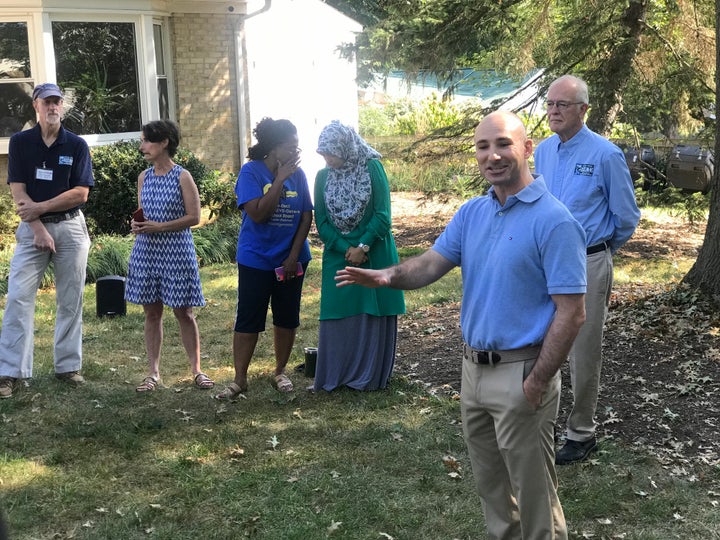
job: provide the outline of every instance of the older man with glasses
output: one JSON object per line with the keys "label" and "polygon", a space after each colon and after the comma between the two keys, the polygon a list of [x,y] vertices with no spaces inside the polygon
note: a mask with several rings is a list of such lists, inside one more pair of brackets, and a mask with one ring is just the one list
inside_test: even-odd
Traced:
{"label": "older man with glasses", "polygon": [[603,137],[591,131],[583,122],[589,105],[587,84],[581,79],[568,74],[555,80],[549,87],[546,104],[549,127],[555,134],[538,145],[534,154],[536,172],[543,176],[551,193],[564,203],[585,230],[587,247],[587,291],[585,299],[586,320],[577,337],[569,356],[573,406],[567,420],[566,443],[556,454],[556,463],[562,465],[585,460],[597,447],[595,415],[597,406],[602,361],[601,350],[604,324],[613,280],[613,265],[612,256],[632,235],[639,221],[640,213],[636,203],[633,183],[622,151]]}
{"label": "older man with glasses", "polygon": [[11,398],[17,380],[33,377],[34,313],[37,292],[46,269],[52,262],[55,276],[57,313],[55,326],[54,369],[57,378],[71,384],[80,385],[85,382],[80,372],[82,361],[82,304],[90,239],[81,208],[87,200],[90,188],[94,183],[88,145],[83,139],[64,129],[61,122],[63,113],[63,93],[55,83],[36,85],[32,94],[33,106],[37,114],[37,124],[34,128],[14,134],[9,141],[8,166],[8,183],[21,221],[16,232],[16,245],[10,265],[8,293],[0,338],[0,398]]}

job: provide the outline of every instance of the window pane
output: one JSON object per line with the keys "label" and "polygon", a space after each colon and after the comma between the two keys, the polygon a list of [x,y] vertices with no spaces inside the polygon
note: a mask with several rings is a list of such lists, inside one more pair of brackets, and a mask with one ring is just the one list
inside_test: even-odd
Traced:
{"label": "window pane", "polygon": [[168,87],[168,82],[166,78],[158,78],[158,89],[159,103],[160,119],[170,119],[169,112]]}
{"label": "window pane", "polygon": [[57,66],[57,78],[60,85],[65,91],[65,125],[78,134],[109,133],[139,131],[141,127],[134,24],[125,23],[54,22],[52,27]]}
{"label": "window pane", "polygon": [[0,22],[0,79],[29,78],[31,75],[30,68],[29,47],[27,27],[26,23],[20,22]]}
{"label": "window pane", "polygon": [[33,84],[28,82],[21,83],[6,83],[0,84],[0,137],[8,137],[15,133],[31,126],[35,124],[36,115],[32,105],[32,97]]}
{"label": "window pane", "polygon": [[162,29],[161,25],[153,25],[154,39],[155,55],[156,63],[157,75],[166,75],[165,71],[164,60],[164,55],[162,35]]}

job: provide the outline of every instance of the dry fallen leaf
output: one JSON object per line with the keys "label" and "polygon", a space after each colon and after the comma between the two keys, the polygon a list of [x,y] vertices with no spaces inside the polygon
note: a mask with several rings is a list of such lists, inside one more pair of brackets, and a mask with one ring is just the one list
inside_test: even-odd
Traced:
{"label": "dry fallen leaf", "polygon": [[461,470],[461,465],[454,456],[449,455],[445,455],[442,459],[443,463],[447,470],[457,472]]}
{"label": "dry fallen leaf", "polygon": [[243,457],[245,452],[244,448],[243,448],[239,446],[236,446],[230,450],[229,454],[231,458],[234,458]]}

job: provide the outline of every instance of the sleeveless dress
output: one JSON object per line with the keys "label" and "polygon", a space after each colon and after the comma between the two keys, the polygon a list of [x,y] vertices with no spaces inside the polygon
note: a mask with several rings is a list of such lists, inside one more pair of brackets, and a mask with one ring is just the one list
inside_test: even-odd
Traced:
{"label": "sleeveless dress", "polygon": [[[128,276],[126,283],[125,299],[136,304],[151,304],[159,301],[172,308],[204,306],[205,302],[201,286],[197,258],[191,230],[187,228],[182,230],[147,234],[138,234],[130,254]],[[180,185],[180,175],[184,168],[176,164],[168,173],[162,176],[156,176],[153,166],[146,170],[144,182],[140,194],[140,202],[147,220],[165,222],[180,218],[186,213]]]}

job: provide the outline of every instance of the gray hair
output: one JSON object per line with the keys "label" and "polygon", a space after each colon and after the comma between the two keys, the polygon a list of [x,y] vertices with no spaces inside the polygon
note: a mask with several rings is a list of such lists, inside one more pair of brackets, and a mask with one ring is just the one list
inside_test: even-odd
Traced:
{"label": "gray hair", "polygon": [[576,97],[577,101],[581,101],[582,103],[589,104],[589,98],[588,87],[585,81],[578,77],[573,75],[564,75],[554,80],[551,86],[561,81],[566,81],[571,82],[574,86],[576,90]]}

